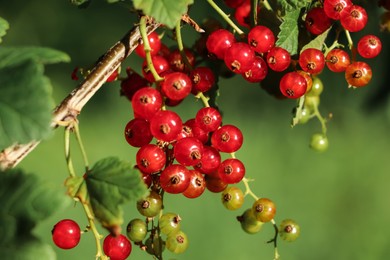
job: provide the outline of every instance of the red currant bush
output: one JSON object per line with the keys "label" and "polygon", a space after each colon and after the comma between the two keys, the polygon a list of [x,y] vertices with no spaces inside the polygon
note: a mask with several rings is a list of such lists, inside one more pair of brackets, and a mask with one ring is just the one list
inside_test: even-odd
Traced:
{"label": "red currant bush", "polygon": [[130,254],[132,250],[132,246],[131,243],[124,235],[120,234],[116,237],[110,234],[105,237],[105,238],[103,242],[103,250],[106,255],[112,260],[123,260],[127,258]]}
{"label": "red currant bush", "polygon": [[52,232],[52,239],[56,246],[62,249],[70,249],[76,247],[79,243],[81,235],[81,231],[79,225],[74,221],[70,219],[64,219],[60,221],[53,227]]}

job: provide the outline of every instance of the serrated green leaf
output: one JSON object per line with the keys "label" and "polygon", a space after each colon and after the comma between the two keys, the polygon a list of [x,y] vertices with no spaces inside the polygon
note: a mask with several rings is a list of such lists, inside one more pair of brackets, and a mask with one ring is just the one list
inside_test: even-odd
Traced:
{"label": "serrated green leaf", "polygon": [[138,170],[134,169],[130,163],[122,161],[113,157],[108,157],[97,162],[86,176],[86,182],[91,206],[96,217],[104,227],[108,228],[123,224],[123,212],[120,206],[122,204],[131,201],[135,201],[147,194],[147,190],[145,185]]}
{"label": "serrated green leaf", "polygon": [[0,43],[2,42],[2,38],[6,33],[6,32],[9,28],[9,23],[4,19],[0,17]]}
{"label": "serrated green leaf", "polygon": [[49,185],[49,184],[39,180],[37,176],[32,174],[25,174],[22,170],[14,169],[4,172],[0,172],[0,218],[2,221],[0,222],[2,234],[7,234],[7,241],[0,240],[1,245],[8,242],[16,237],[29,235],[37,223],[47,218],[60,209],[64,208],[69,205],[69,201],[63,193],[56,188]]}
{"label": "serrated green leaf", "polygon": [[188,10],[188,5],[192,4],[194,0],[182,0],[176,1],[178,0],[133,0],[134,7],[137,9],[142,10],[144,14],[155,18],[159,22],[165,25],[170,28],[174,28],[177,23],[181,18],[182,14],[185,14]]}
{"label": "serrated green leaf", "polygon": [[277,3],[281,6],[284,11],[289,11],[297,9],[300,9],[310,4],[311,2],[311,0],[277,0]]}
{"label": "serrated green leaf", "polygon": [[25,62],[29,60],[32,60],[38,63],[45,64],[52,64],[62,62],[70,62],[70,57],[66,53],[56,50],[50,48],[40,47],[2,47],[0,50],[0,69],[7,67],[15,66]]}
{"label": "serrated green leaf", "polygon": [[278,35],[278,39],[276,43],[276,46],[281,47],[285,49],[292,55],[296,54],[298,49],[298,33],[299,35],[298,21],[300,13],[300,9],[299,9],[289,12],[284,16],[282,24],[280,26],[280,31]]}
{"label": "serrated green leaf", "polygon": [[50,126],[52,115],[52,110],[54,106],[54,102],[51,95],[52,89],[49,79],[43,75],[43,65],[32,61],[27,61],[13,67],[7,67],[0,70],[0,150],[1,150],[15,143],[27,143],[33,140],[38,140],[46,138],[51,132]]}
{"label": "serrated green leaf", "polygon": [[323,33],[317,36],[311,41],[309,43],[302,47],[301,52],[304,50],[309,48],[313,48],[321,50],[323,49],[325,41],[331,28],[330,28]]}

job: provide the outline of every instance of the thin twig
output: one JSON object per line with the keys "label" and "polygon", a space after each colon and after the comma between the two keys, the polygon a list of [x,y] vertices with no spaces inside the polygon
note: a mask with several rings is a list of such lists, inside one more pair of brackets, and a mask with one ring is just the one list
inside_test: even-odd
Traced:
{"label": "thin twig", "polygon": [[[139,26],[136,26],[126,34],[123,38],[107,51],[97,63],[90,73],[79,86],[70,93],[57,107],[54,111],[51,126],[54,130],[59,126],[61,121],[62,122],[75,119],[86,104],[100,88],[106,80],[134,50],[137,46],[141,38]],[[38,139],[26,144],[15,144],[7,148],[0,152],[0,169],[3,170],[9,169],[14,167],[24,159],[29,153],[33,151],[40,142]],[[146,29],[148,34],[159,28],[160,24],[149,18]]]}

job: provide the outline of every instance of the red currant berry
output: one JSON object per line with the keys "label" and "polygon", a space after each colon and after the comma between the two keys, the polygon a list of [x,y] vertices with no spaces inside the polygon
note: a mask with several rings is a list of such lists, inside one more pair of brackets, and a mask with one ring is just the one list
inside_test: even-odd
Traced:
{"label": "red currant berry", "polygon": [[161,110],[162,102],[163,104],[161,93],[155,89],[151,87],[145,87],[140,89],[133,95],[132,102],[132,107],[134,112],[134,116],[143,118],[149,120],[159,111]]}
{"label": "red currant berry", "polygon": [[236,42],[238,43],[233,43],[231,47],[225,52],[225,55],[224,60],[226,65],[232,72],[240,74],[245,72],[249,70],[251,67],[255,57],[255,54],[248,44],[240,42]]}
{"label": "red currant berry", "polygon": [[255,58],[250,69],[242,74],[245,80],[246,80],[253,83],[262,81],[266,76],[268,72],[268,67],[266,63],[261,57],[257,56],[255,56]]}
{"label": "red currant berry", "polygon": [[79,225],[74,221],[70,219],[64,219],[60,221],[53,227],[52,232],[52,239],[56,246],[62,249],[70,249],[76,247],[79,243],[81,235],[81,233]]}
{"label": "red currant berry", "polygon": [[250,208],[251,209],[247,209],[242,215],[237,217],[237,219],[240,223],[241,224],[241,228],[247,233],[249,234],[253,234],[257,233],[261,230],[264,223],[260,221],[257,220],[253,213],[252,209]]}
{"label": "red currant berry", "polygon": [[126,141],[132,146],[135,147],[140,147],[150,143],[150,142],[153,138],[153,136],[150,131],[150,125],[148,121],[142,118],[134,118],[127,123],[124,132]]}
{"label": "red currant berry", "polygon": [[311,92],[310,91],[312,87],[313,82],[311,77],[310,74],[302,70],[298,70],[295,72],[297,72],[305,78],[307,86],[306,92],[305,93]]}
{"label": "red currant berry", "polygon": [[177,101],[182,100],[190,94],[192,89],[192,83],[189,77],[185,74],[181,72],[174,72],[167,74],[164,78],[164,80],[161,85],[161,89],[165,96],[169,98],[169,99],[173,101]]}
{"label": "red currant berry", "polygon": [[294,241],[299,237],[300,233],[300,227],[294,220],[288,219],[286,219],[282,221],[279,227],[279,234],[281,239],[285,241],[290,242]]}
{"label": "red currant berry", "polygon": [[193,118],[188,120],[183,124],[191,128],[192,133],[193,137],[194,137],[198,139],[204,144],[208,141],[209,137],[209,133],[204,130],[196,123],[195,118]]}
{"label": "red currant berry", "polygon": [[190,170],[190,183],[186,190],[183,193],[184,196],[188,198],[196,198],[203,194],[203,193],[206,188],[206,183],[205,178],[201,172],[197,170]]}
{"label": "red currant berry", "polygon": [[313,48],[308,48],[301,52],[299,56],[299,63],[302,69],[303,70],[311,74],[319,74],[323,69],[325,65],[325,59],[324,54],[320,50]]}
{"label": "red currant berry", "polygon": [[235,38],[233,34],[227,30],[223,29],[218,29],[210,34],[207,39],[206,44],[207,49],[210,54],[214,55],[219,59],[224,59],[225,54],[226,50],[230,48],[232,44],[236,42]]}
{"label": "red currant berry", "polygon": [[166,160],[166,156],[164,152],[161,148],[156,145],[152,144],[148,144],[143,146],[137,151],[136,158],[137,165],[141,172],[146,173],[153,174],[151,173],[159,172],[165,165]]}
{"label": "red currant berry", "polygon": [[[169,54],[168,61],[172,70],[175,71],[184,72],[182,71],[190,70],[188,69],[186,64],[183,60],[182,56],[179,50],[177,49],[176,49]],[[195,57],[193,53],[188,49],[184,49],[184,52],[188,62],[191,67],[193,67],[195,63]]]}
{"label": "red currant berry", "polygon": [[218,129],[212,134],[211,139],[212,146],[222,152],[231,153],[236,151],[239,150],[242,145],[243,141],[243,136],[241,130],[235,126],[231,125],[224,125]]}
{"label": "red currant berry", "polygon": [[127,236],[131,241],[136,242],[140,242],[144,240],[147,234],[147,226],[144,220],[138,219],[132,219],[128,224],[126,229],[127,233]]}
{"label": "red currant berry", "polygon": [[193,166],[199,163],[202,157],[203,151],[203,146],[202,142],[198,140],[199,139],[192,137],[188,137],[190,138],[184,138],[177,141],[174,146],[174,156],[177,161],[181,164],[185,166]]}
{"label": "red currant berry", "polygon": [[156,139],[167,142],[171,142],[176,140],[182,129],[182,122],[180,116],[176,113],[172,111],[167,110],[163,110],[156,113],[153,117],[150,122],[150,129],[152,134]]}
{"label": "red currant berry", "polygon": [[145,216],[146,217],[154,217],[158,214],[159,214],[162,208],[162,199],[160,195],[156,192],[155,191],[151,191],[149,195],[144,198],[137,201],[137,209],[141,215]]}
{"label": "red currant berry", "polygon": [[307,87],[307,83],[305,77],[301,75],[297,72],[289,72],[284,75],[280,81],[279,87],[281,92],[285,97],[294,99],[298,98],[302,96],[306,93]]}
{"label": "red currant berry", "polygon": [[[153,56],[157,55],[160,50],[161,46],[161,41],[158,34],[155,32],[151,32],[148,36],[149,46],[150,44],[151,50],[150,52],[152,56]],[[142,43],[138,45],[135,50],[136,54],[143,58],[147,57],[146,56],[143,43]]]}
{"label": "red currant berry", "polygon": [[112,73],[106,80],[107,84],[109,82],[112,82],[116,80],[119,74],[119,72],[120,68],[119,68],[113,72]]}
{"label": "red currant berry", "polygon": [[[160,56],[152,56],[152,62],[155,69],[158,75],[162,77],[163,76],[170,70],[170,66],[168,62],[164,57]],[[142,71],[144,78],[150,82],[155,82],[155,78],[154,77],[150,71],[148,67],[147,62],[145,59],[142,65]]]}
{"label": "red currant berry", "polygon": [[188,187],[190,185],[191,175],[189,171],[185,166],[177,164],[173,164],[168,166],[161,172],[160,179],[160,183],[161,187],[165,192],[173,194],[176,194],[184,192]]}
{"label": "red currant berry", "polygon": [[357,46],[357,50],[360,55],[361,56],[365,58],[373,58],[380,54],[382,48],[382,44],[380,40],[377,36],[373,35],[366,35],[359,40]]}
{"label": "red currant berry", "polygon": [[188,248],[188,244],[189,244],[187,236],[183,231],[179,230],[178,232],[174,232],[167,236],[166,245],[167,249],[172,252],[176,254],[178,254],[182,253]]}
{"label": "red currant berry", "polygon": [[245,0],[242,4],[238,6],[235,10],[234,16],[237,21],[239,25],[249,28],[250,28],[250,26],[249,17],[251,8],[251,4],[249,0]]}
{"label": "red currant berry", "polygon": [[190,77],[192,81],[192,92],[195,96],[198,92],[206,92],[211,89],[211,88],[215,83],[215,77],[213,72],[210,68],[206,67],[198,67],[191,71]]}
{"label": "red currant berry", "polygon": [[273,33],[268,27],[260,25],[257,25],[250,30],[248,34],[248,42],[252,49],[256,52],[261,53],[265,53],[269,51],[273,46],[274,48],[275,41],[275,37]]}
{"label": "red currant berry", "polygon": [[219,165],[218,172],[219,176],[223,182],[229,184],[233,184],[237,183],[241,181],[245,175],[245,167],[243,163],[239,160],[235,158],[230,158],[225,160]]}
{"label": "red currant berry", "polygon": [[221,161],[221,156],[219,152],[213,147],[208,146],[204,146],[203,151],[202,157],[200,161],[197,165],[194,166],[194,168],[205,174],[210,174],[216,171],[220,165]]}
{"label": "red currant berry", "polygon": [[228,184],[222,181],[217,172],[216,173],[210,174],[205,175],[206,184],[206,188],[211,192],[215,193],[219,193],[223,191],[228,185]]}
{"label": "red currant berry", "polygon": [[224,206],[229,210],[236,210],[242,207],[242,206],[244,202],[244,195],[242,191],[242,190],[237,187],[233,186],[228,186],[221,194],[221,200]]}
{"label": "red currant berry", "polygon": [[333,49],[327,54],[326,59],[326,64],[329,69],[330,70],[334,72],[344,72],[349,64],[350,64],[350,59],[349,54],[345,51],[341,49]]}
{"label": "red currant berry", "polygon": [[341,15],[345,12],[349,11],[348,10],[352,5],[352,1],[350,0],[324,0],[323,6],[325,14],[330,18],[334,20],[339,20]]}
{"label": "red currant berry", "polygon": [[193,137],[193,133],[191,127],[188,126],[184,124],[182,126],[182,130],[179,135],[178,134],[177,140],[183,139],[184,138]]}
{"label": "red currant berry", "polygon": [[340,21],[342,26],[347,30],[351,32],[357,32],[363,29],[366,25],[368,20],[368,16],[364,8],[355,4],[348,9],[348,12],[343,12],[340,17]]}
{"label": "red currant berry", "polygon": [[286,70],[289,66],[291,62],[291,57],[288,51],[283,48],[279,47],[274,47],[268,52],[267,56],[267,60],[266,60],[269,67],[271,69],[274,71],[280,72]]}
{"label": "red currant berry", "polygon": [[367,85],[370,81],[372,77],[372,72],[371,68],[367,63],[363,62],[353,62],[346,68],[345,75],[346,80],[349,85],[355,87],[362,87]]}
{"label": "red currant berry", "polygon": [[132,68],[127,68],[126,70],[127,74],[127,78],[121,81],[121,87],[120,94],[127,97],[131,102],[133,96],[136,91],[144,87],[148,86],[149,82],[144,78],[136,72],[131,69]]}
{"label": "red currant berry", "polygon": [[326,15],[324,9],[319,7],[315,7],[310,10],[307,14],[305,20],[305,25],[307,30],[311,33],[315,35],[317,35],[321,34],[331,27],[333,21],[327,16]]}
{"label": "red currant berry", "polygon": [[103,244],[103,250],[106,255],[112,260],[123,260],[127,258],[130,254],[132,250],[132,246],[130,241],[123,235],[121,234],[116,237],[110,234],[104,239]]}
{"label": "red currant berry", "polygon": [[263,222],[267,222],[271,221],[274,217],[276,213],[276,207],[275,205],[270,199],[266,198],[261,198],[254,202],[254,203],[252,207],[252,210],[257,220]]}
{"label": "red currant berry", "polygon": [[236,8],[242,4],[243,4],[244,1],[247,1],[245,0],[224,0],[224,2],[226,5],[227,6],[231,8]]}
{"label": "red currant berry", "polygon": [[216,130],[221,125],[222,121],[222,117],[219,111],[216,109],[212,107],[204,107],[199,110],[196,115],[195,120],[196,124],[200,127],[205,131],[208,132],[212,132]]}

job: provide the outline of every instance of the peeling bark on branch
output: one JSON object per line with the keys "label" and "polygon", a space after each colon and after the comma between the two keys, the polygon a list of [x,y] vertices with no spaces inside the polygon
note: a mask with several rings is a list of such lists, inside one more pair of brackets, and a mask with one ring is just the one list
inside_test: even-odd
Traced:
{"label": "peeling bark on branch", "polygon": [[[71,92],[57,107],[54,111],[51,125],[54,130],[61,124],[75,120],[85,105],[100,88],[106,80],[134,50],[137,46],[141,38],[139,26],[136,26],[118,42],[105,53],[98,61],[90,73],[80,85]],[[27,144],[16,144],[1,151],[0,156],[0,169],[3,170],[9,169],[14,167],[26,157],[41,141],[33,141]],[[158,28],[161,25],[150,18],[146,28],[148,34],[152,32]]]}

